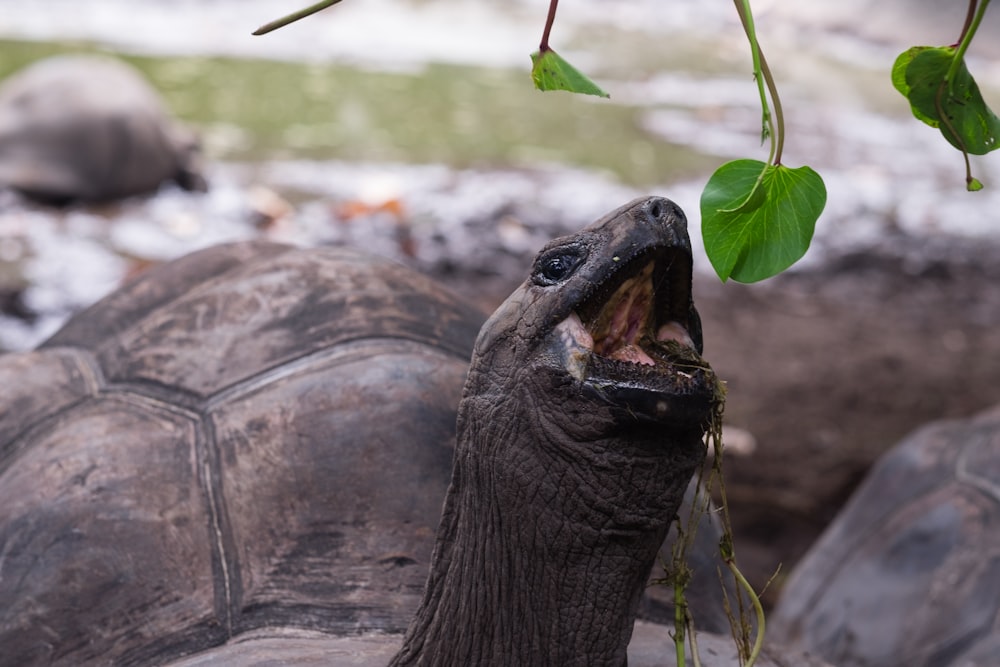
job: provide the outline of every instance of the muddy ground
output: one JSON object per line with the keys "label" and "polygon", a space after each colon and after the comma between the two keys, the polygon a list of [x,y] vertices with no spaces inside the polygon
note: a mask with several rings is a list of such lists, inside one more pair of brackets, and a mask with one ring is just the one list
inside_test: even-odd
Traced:
{"label": "muddy ground", "polygon": [[[722,284],[715,278],[702,276],[696,283],[696,302],[704,323],[706,357],[728,383],[727,422],[751,433],[757,444],[753,453],[728,457],[725,470],[740,565],[759,588],[782,566],[764,600],[774,603],[781,581],[840,508],[876,458],[910,432],[933,419],[966,417],[1000,401],[1000,247],[958,239],[919,240],[901,235],[884,239],[878,247],[842,253],[815,269],[790,272],[756,285]],[[493,306],[514,285],[515,278],[484,281],[445,275],[440,277]]]}

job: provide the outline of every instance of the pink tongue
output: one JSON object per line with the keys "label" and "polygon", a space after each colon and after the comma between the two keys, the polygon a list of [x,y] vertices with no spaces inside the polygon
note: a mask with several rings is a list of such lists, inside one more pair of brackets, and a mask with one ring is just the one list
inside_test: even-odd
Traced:
{"label": "pink tongue", "polygon": [[[646,365],[655,365],[654,361],[647,353],[634,343],[627,343],[609,355],[611,359]],[[670,322],[658,328],[656,340],[661,341],[674,340],[686,346],[694,348],[694,343],[684,326],[677,322]]]}
{"label": "pink tongue", "polygon": [[611,359],[645,365],[655,365],[654,360],[650,357],[638,346],[634,344],[628,344],[613,352],[610,356]]}
{"label": "pink tongue", "polygon": [[634,344],[648,310],[649,295],[631,283],[625,283],[628,287],[616,307],[609,324],[608,333],[604,339],[598,353],[611,349],[616,350],[608,356],[615,359],[631,361],[653,365],[654,361]]}

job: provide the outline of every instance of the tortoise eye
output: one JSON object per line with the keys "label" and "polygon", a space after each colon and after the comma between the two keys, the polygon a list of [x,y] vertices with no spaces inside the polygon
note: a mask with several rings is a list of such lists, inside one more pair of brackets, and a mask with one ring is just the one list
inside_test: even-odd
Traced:
{"label": "tortoise eye", "polygon": [[553,249],[541,255],[536,262],[532,277],[533,281],[538,285],[547,286],[555,285],[568,279],[582,262],[586,255],[580,247],[562,247]]}

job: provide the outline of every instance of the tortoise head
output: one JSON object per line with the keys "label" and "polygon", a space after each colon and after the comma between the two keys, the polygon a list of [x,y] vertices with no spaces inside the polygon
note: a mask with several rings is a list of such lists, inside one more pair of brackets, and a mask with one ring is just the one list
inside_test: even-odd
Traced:
{"label": "tortoise head", "polygon": [[425,596],[394,664],[479,664],[485,655],[505,664],[549,664],[622,665],[640,597],[651,568],[690,479],[706,453],[702,436],[713,406],[715,376],[697,354],[701,347],[700,324],[691,300],[691,252],[683,213],[667,199],[651,198],[631,202],[578,233],[551,242],[538,255],[528,278],[481,329],[459,411],[454,467]]}
{"label": "tortoise head", "polygon": [[[563,408],[558,412],[577,420],[584,410],[589,418],[571,427],[576,432],[587,424],[604,429],[654,424],[669,431],[696,430],[700,435],[710,416],[716,389],[716,377],[700,356],[702,349],[701,323],[692,298],[692,254],[683,211],[668,199],[652,197],[632,201],[576,234],[553,240],[538,253],[528,278],[486,323],[477,342],[474,366],[483,370],[485,383],[478,386],[481,391],[506,393],[525,382],[545,385],[539,396],[549,396]],[[608,417],[599,423],[592,418],[596,412]]]}

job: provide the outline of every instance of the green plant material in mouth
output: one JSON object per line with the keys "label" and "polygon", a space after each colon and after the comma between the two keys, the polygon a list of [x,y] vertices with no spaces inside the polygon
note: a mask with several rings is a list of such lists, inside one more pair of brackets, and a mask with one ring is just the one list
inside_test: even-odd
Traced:
{"label": "green plant material in mouth", "polygon": [[715,395],[713,401],[713,423],[716,418],[715,413],[719,411],[718,419],[721,419],[721,407],[717,407],[720,399],[724,405],[724,390],[722,382],[719,380],[708,362],[690,345],[674,339],[659,341],[650,341],[644,346],[651,347],[656,346],[665,350],[666,356],[672,364],[681,369],[704,370],[715,379]]}

